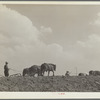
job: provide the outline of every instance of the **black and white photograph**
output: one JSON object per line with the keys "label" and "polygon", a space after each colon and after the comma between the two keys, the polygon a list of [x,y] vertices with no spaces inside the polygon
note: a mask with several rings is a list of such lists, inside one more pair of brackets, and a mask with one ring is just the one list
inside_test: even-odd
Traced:
{"label": "black and white photograph", "polygon": [[75,4],[36,4],[9,4],[0,4],[0,92],[53,92],[57,92],[61,95],[65,95],[65,93],[70,92],[100,92],[100,5],[87,5],[83,4],[79,5]]}

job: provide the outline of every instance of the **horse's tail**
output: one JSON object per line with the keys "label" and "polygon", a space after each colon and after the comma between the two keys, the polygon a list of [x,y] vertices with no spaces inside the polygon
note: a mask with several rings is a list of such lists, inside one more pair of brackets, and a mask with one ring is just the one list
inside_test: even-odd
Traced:
{"label": "horse's tail", "polygon": [[24,69],[22,75],[25,76],[25,71]]}
{"label": "horse's tail", "polygon": [[24,77],[26,73],[27,75],[27,70],[25,69],[24,68],[22,74]]}

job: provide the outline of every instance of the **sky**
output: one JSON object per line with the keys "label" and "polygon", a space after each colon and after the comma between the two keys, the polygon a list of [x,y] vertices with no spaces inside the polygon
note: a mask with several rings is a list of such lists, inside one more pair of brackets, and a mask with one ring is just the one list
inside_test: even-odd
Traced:
{"label": "sky", "polygon": [[[94,5],[42,5],[36,4],[38,5],[30,4],[3,4],[5,5],[0,5],[0,72],[3,76],[5,60],[9,63],[8,67],[13,69],[15,70],[10,70],[10,74],[18,73],[22,73],[22,70],[33,65],[40,65],[45,62],[46,63],[51,63],[56,64],[57,68],[56,72],[54,73],[57,75],[65,75],[65,72],[68,71],[72,74],[70,75],[75,75],[76,71],[76,67],[77,69],[77,73],[84,72],[82,73],[87,73],[91,70],[100,70],[100,16],[100,6]],[[49,74],[52,75],[52,72]]]}

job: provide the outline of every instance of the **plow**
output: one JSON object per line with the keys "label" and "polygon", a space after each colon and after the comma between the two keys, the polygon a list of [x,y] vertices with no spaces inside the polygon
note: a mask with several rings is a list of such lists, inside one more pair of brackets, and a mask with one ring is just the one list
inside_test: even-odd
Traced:
{"label": "plow", "polygon": [[8,77],[10,77],[21,76],[21,73],[15,73],[17,74],[13,74]]}

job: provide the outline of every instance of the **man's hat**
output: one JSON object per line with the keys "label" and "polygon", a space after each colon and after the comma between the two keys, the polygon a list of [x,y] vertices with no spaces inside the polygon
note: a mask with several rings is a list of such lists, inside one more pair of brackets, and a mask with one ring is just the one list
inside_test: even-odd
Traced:
{"label": "man's hat", "polygon": [[7,64],[8,64],[8,62],[4,62]]}

